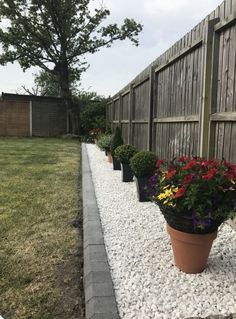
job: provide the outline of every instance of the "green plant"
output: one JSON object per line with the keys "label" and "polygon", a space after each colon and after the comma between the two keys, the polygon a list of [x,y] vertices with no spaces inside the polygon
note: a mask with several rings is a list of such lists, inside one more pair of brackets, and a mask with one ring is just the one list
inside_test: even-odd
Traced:
{"label": "green plant", "polygon": [[125,164],[129,164],[130,160],[137,152],[137,150],[133,145],[125,144],[120,146],[115,149],[115,156],[120,162]]}
{"label": "green plant", "polygon": [[91,131],[95,129],[99,129],[104,132],[106,128],[106,119],[105,114],[106,100],[101,98],[100,100],[96,101],[84,101],[84,105],[81,110],[80,117],[80,124],[81,134],[85,135],[89,135]]}
{"label": "green plant", "polygon": [[166,161],[158,161],[156,174],[151,178],[151,182],[153,191],[152,197],[154,202],[159,205],[161,210],[169,225],[181,231],[203,233],[207,233],[215,231],[222,222],[236,215],[236,166],[229,163],[223,160],[218,162],[214,160],[206,160],[201,158],[181,157],[170,162]]}
{"label": "green plant", "polygon": [[116,129],[111,141],[111,153],[113,157],[114,155],[115,149],[119,146],[124,144],[124,142],[121,135],[121,131],[119,127],[116,127]]}
{"label": "green plant", "polygon": [[135,176],[138,177],[149,177],[153,175],[155,171],[157,159],[157,156],[153,152],[142,150],[137,153],[131,158],[130,163],[131,168],[133,171]]}
{"label": "green plant", "polygon": [[103,134],[102,136],[101,134],[98,140],[98,143],[97,144],[100,149],[105,151],[106,149],[107,151],[110,150],[110,147],[112,135]]}

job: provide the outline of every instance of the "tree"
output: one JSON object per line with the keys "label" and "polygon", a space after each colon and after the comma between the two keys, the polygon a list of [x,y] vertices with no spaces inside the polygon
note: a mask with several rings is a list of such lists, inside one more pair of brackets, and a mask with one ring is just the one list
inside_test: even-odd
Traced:
{"label": "tree", "polygon": [[104,21],[110,14],[109,10],[102,6],[98,9],[92,10],[89,9],[90,0],[0,0],[0,21],[6,21],[6,26],[0,29],[0,43],[3,51],[0,55],[0,64],[4,65],[9,62],[18,61],[24,71],[32,66],[37,66],[58,80],[62,96],[69,106],[71,99],[70,77],[79,80],[81,73],[85,71],[88,66],[83,56],[88,53],[94,53],[98,51],[103,47],[110,47],[114,41],[129,39],[134,45],[138,45],[138,41],[137,37],[142,28],[141,24],[137,23],[132,19],[126,18],[120,27],[116,24],[104,25]]}
{"label": "tree", "polygon": [[83,105],[81,109],[80,116],[80,129],[81,127],[80,133],[83,135],[88,136],[90,131],[93,129],[100,129],[101,131],[105,131],[106,129],[106,107],[107,99],[97,96],[95,99],[91,100],[87,100],[86,98],[82,98],[82,101],[81,99]]}
{"label": "tree", "polygon": [[26,87],[25,85],[22,85],[21,89],[22,88],[24,92],[30,95],[48,96],[59,97],[61,96],[61,92],[59,84],[57,79],[54,75],[43,70],[38,73],[34,74],[34,85],[31,89]]}

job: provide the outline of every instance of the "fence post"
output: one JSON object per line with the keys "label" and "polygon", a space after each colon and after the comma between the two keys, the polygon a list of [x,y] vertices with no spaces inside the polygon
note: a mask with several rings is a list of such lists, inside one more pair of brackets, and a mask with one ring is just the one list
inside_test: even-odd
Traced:
{"label": "fence post", "polygon": [[152,149],[152,140],[153,122],[153,93],[154,75],[154,70],[153,66],[150,67],[149,82],[149,101],[148,118],[148,142],[147,140],[148,150],[151,151]]}
{"label": "fence post", "polygon": [[121,128],[122,130],[121,125],[122,109],[122,95],[120,92],[119,97],[119,111],[118,115],[119,117],[118,118],[120,130]]}
{"label": "fence post", "polygon": [[[215,113],[217,108],[217,96],[218,80],[219,56],[219,49],[220,35],[218,32],[214,32],[213,43],[213,54],[212,67],[211,88],[211,113]],[[208,145],[209,143],[208,152],[208,158],[213,158],[215,154],[215,136],[214,125],[210,119],[209,124],[209,138]]]}
{"label": "fence post", "polygon": [[134,93],[133,84],[130,84],[129,88],[130,92],[129,97],[129,128],[128,139],[128,143],[131,144],[133,143],[132,132],[132,125],[133,111],[134,97]]}
{"label": "fence post", "polygon": [[115,108],[114,107],[115,103],[113,99],[112,98],[111,109],[111,129],[113,133],[114,127],[114,119],[115,121],[114,117],[115,113]]}
{"label": "fence post", "polygon": [[213,49],[214,25],[219,21],[218,17],[217,19],[213,19],[208,21],[206,40],[206,47],[204,60],[203,87],[203,96],[202,107],[200,117],[200,157],[208,157],[209,153],[209,129],[210,117],[212,102],[212,81],[213,59],[214,52]]}

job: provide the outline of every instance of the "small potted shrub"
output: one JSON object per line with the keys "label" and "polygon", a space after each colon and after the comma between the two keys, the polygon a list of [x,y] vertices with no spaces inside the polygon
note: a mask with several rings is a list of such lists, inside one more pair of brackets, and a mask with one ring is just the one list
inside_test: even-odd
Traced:
{"label": "small potted shrub", "polygon": [[149,201],[150,199],[148,198],[147,189],[148,185],[149,185],[148,181],[150,177],[154,174],[156,166],[157,158],[157,156],[153,152],[142,150],[137,153],[131,158],[130,163],[131,168],[136,178],[135,178],[137,189],[138,197],[140,202]]}
{"label": "small potted shrub", "polygon": [[121,170],[121,166],[119,161],[115,156],[115,149],[119,146],[124,144],[121,134],[121,131],[119,127],[116,127],[115,133],[114,134],[111,140],[111,152],[113,164],[113,169],[116,170]]}
{"label": "small potted shrub", "polygon": [[131,158],[137,153],[137,149],[133,146],[128,144],[125,144],[120,146],[115,149],[115,157],[121,162],[122,174],[122,181],[125,182],[129,182],[133,181],[133,173],[130,167],[129,163]]}
{"label": "small potted shrub", "polygon": [[209,253],[213,242],[217,235],[217,229],[226,219],[233,218],[236,214],[236,166],[224,161],[207,160],[200,158],[181,157],[172,161],[160,161],[157,165],[157,169],[156,173],[150,180],[153,192],[152,196],[153,200],[159,207],[167,223],[167,230],[170,236],[176,265],[180,270],[189,273],[199,273],[205,269]]}
{"label": "small potted shrub", "polygon": [[97,144],[99,148],[103,151],[105,151],[105,153],[108,158],[108,162],[110,162],[111,164],[112,160],[110,148],[112,135],[108,134],[104,134],[99,137],[98,142]]}

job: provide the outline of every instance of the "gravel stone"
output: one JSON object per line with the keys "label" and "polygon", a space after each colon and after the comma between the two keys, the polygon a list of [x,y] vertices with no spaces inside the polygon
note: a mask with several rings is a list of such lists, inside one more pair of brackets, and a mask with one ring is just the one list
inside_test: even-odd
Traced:
{"label": "gravel stone", "polygon": [[236,233],[227,223],[220,227],[217,238],[214,242],[209,258],[207,267],[202,273],[193,275],[184,273],[179,270],[174,265],[171,245],[166,230],[166,223],[156,204],[148,202],[140,203],[137,198],[135,183],[121,183],[121,171],[114,171],[111,164],[107,162],[104,154],[95,145],[87,144],[86,146],[90,163],[95,190],[103,231],[105,244],[119,312],[121,319],[154,319],[215,318],[236,318],[236,295]]}

